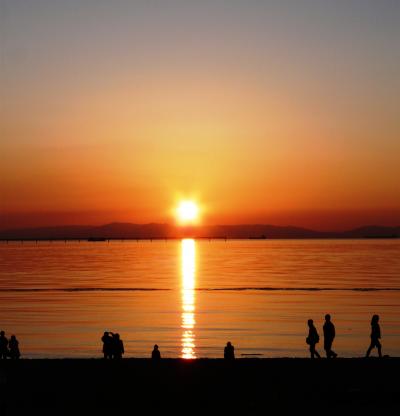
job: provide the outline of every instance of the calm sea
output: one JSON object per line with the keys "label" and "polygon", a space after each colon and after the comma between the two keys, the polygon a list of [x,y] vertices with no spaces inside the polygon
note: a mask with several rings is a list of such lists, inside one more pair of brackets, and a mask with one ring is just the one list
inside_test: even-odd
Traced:
{"label": "calm sea", "polygon": [[340,356],[363,356],[369,344],[370,322],[371,315],[377,313],[381,318],[383,352],[392,356],[400,356],[400,240],[259,240],[197,241],[188,239],[183,241],[79,242],[0,243],[0,328],[9,335],[16,334],[24,357],[101,357],[101,335],[106,330],[120,333],[125,345],[126,357],[148,357],[154,344],[158,343],[163,357],[221,357],[225,343],[230,340],[236,348],[236,356],[259,353],[261,357],[306,356],[307,319],[313,318],[321,336],[324,313],[330,313],[338,334],[333,347]]}

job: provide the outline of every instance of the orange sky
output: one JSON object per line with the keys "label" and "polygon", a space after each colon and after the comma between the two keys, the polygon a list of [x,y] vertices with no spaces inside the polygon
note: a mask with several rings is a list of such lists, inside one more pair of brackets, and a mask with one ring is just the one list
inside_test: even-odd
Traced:
{"label": "orange sky", "polygon": [[330,6],[311,7],[307,0],[299,10],[295,4],[271,7],[255,2],[224,8],[207,1],[202,5],[172,1],[168,11],[116,1],[111,8],[107,2],[71,2],[70,7],[45,1],[33,8],[20,2],[9,2],[3,23],[1,80],[2,84],[0,191],[0,227],[100,223],[112,221],[147,222],[172,222],[171,210],[180,197],[195,197],[203,207],[203,221],[209,223],[235,223],[256,222],[299,225],[322,229],[341,229],[369,223],[400,225],[400,128],[398,110],[400,58],[396,52],[400,33],[396,23],[399,9],[389,2],[367,7],[356,1],[333,10]]}

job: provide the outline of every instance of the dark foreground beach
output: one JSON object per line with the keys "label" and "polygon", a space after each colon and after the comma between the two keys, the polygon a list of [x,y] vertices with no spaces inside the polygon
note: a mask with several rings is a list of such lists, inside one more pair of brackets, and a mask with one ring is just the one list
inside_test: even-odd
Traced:
{"label": "dark foreground beach", "polygon": [[119,361],[106,361],[99,359],[24,360],[0,362],[0,415],[44,415],[163,414],[167,412],[174,414],[292,414],[302,411],[308,414],[372,413],[381,414],[400,414],[400,358],[362,359],[312,360],[306,359],[239,359],[231,363],[216,359],[201,359],[190,361],[169,358],[157,363],[145,359],[126,359]]}

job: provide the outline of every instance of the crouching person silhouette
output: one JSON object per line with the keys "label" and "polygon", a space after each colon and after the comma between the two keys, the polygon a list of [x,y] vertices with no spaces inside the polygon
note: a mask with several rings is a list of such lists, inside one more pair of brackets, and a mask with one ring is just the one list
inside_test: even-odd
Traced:
{"label": "crouching person silhouette", "polygon": [[158,345],[156,344],[155,344],[151,355],[151,359],[154,361],[159,361],[161,360],[161,356]]}
{"label": "crouching person silhouette", "polygon": [[234,346],[230,343],[232,342],[227,342],[227,343],[224,349],[224,359],[227,360],[233,360],[235,359]]}
{"label": "crouching person silhouette", "polygon": [[307,339],[306,337],[306,342],[309,346],[309,350],[311,355],[311,359],[314,359],[316,355],[319,358],[321,358],[315,347],[316,345],[319,341],[319,336],[317,330],[314,325],[312,319],[308,320],[309,333]]}

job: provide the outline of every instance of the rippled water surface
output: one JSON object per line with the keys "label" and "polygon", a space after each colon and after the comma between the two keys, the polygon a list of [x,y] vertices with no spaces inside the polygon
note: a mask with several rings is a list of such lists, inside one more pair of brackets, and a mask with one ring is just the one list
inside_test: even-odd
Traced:
{"label": "rippled water surface", "polygon": [[154,343],[159,344],[163,357],[220,357],[227,340],[235,344],[237,357],[255,354],[265,357],[278,356],[306,356],[307,318],[313,318],[321,335],[324,314],[329,312],[336,327],[335,350],[342,356],[362,356],[369,344],[370,318],[375,312],[381,316],[383,353],[400,356],[400,240],[258,240],[196,241],[190,239],[181,241],[102,242],[0,243],[0,327],[9,335],[14,332],[20,341],[22,354],[27,357],[76,357],[99,356],[101,352],[100,338],[104,330],[119,332],[125,344],[126,356],[148,357]]}

